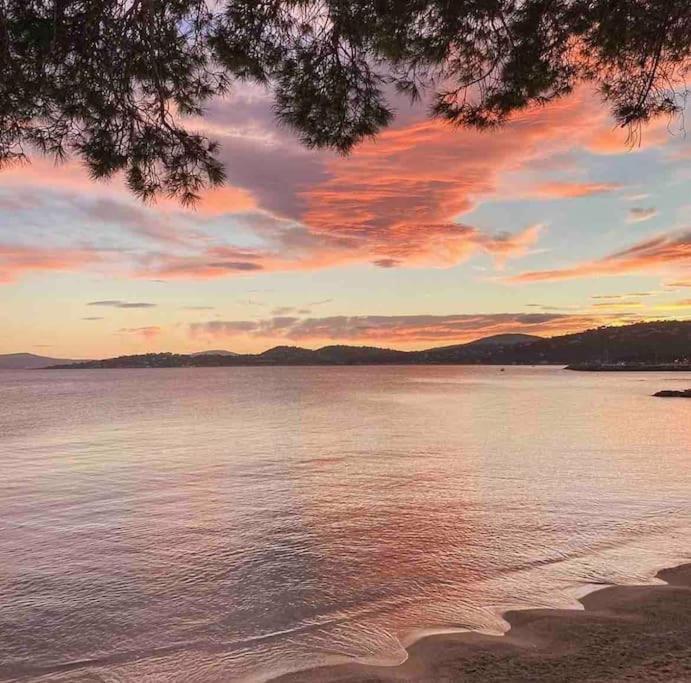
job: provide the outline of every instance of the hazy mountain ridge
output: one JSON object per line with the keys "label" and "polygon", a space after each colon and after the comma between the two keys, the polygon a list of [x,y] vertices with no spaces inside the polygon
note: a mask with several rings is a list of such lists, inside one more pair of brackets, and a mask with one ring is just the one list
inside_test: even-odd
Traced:
{"label": "hazy mountain ridge", "polygon": [[295,346],[280,345],[258,354],[230,355],[193,355],[162,353],[128,356],[61,366],[73,368],[164,367],[187,367],[287,365],[428,364],[563,364],[603,362],[610,363],[656,363],[691,362],[691,321],[668,321],[635,324],[617,327],[603,327],[572,334],[543,338],[527,335],[497,335],[467,343],[409,352],[384,348],[361,346],[332,345],[313,350]]}
{"label": "hazy mountain ridge", "polygon": [[71,364],[85,362],[73,359],[64,359],[41,356],[31,353],[11,353],[9,354],[0,354],[0,369],[37,369],[59,364]]}

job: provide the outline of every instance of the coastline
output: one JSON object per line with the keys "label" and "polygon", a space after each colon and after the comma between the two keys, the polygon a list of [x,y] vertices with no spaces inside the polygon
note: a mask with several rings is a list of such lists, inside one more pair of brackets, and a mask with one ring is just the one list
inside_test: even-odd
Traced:
{"label": "coastline", "polygon": [[510,610],[502,614],[510,627],[503,635],[491,635],[451,629],[422,636],[405,647],[409,656],[403,663],[393,666],[353,663],[329,665],[275,676],[269,679],[275,683],[410,683],[449,682],[459,680],[480,682],[489,681],[691,681],[691,562],[656,572],[658,584],[597,586],[578,597],[583,609],[557,609],[549,608]]}

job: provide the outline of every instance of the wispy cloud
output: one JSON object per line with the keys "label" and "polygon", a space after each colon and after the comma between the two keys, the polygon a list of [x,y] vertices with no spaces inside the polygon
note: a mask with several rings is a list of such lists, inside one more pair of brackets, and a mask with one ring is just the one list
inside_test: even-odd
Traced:
{"label": "wispy cloud", "polygon": [[691,299],[682,299],[684,300],[679,300],[671,303],[670,306],[676,308],[691,308]]}
{"label": "wispy cloud", "polygon": [[614,300],[612,301],[604,302],[600,302],[592,304],[593,307],[598,308],[608,308],[612,309],[617,308],[638,308],[642,307],[641,301],[621,300]]}
{"label": "wispy cloud", "polygon": [[569,311],[581,310],[583,308],[581,306],[567,305],[555,306],[557,305],[546,305],[542,304],[528,303],[526,307],[544,311],[562,312]]}
{"label": "wispy cloud", "polygon": [[550,182],[537,185],[532,193],[537,197],[556,198],[577,198],[608,193],[621,189],[622,185],[615,183],[599,183],[577,182]]}
{"label": "wispy cloud", "polygon": [[141,326],[143,327],[125,328],[121,328],[118,333],[128,334],[140,337],[146,340],[150,340],[161,334],[162,328],[158,326]]}
{"label": "wispy cloud", "polygon": [[618,275],[641,271],[660,270],[673,267],[682,268],[691,266],[691,229],[661,234],[639,242],[628,248],[597,260],[580,263],[573,266],[548,270],[524,272],[508,279],[512,282],[533,282],[569,279],[603,275]]}
{"label": "wispy cloud", "polygon": [[644,222],[652,218],[658,214],[657,209],[653,207],[646,208],[632,208],[628,210],[627,222],[632,223]]}
{"label": "wispy cloud", "polygon": [[[397,226],[396,235],[367,238],[355,236],[334,238],[327,236],[317,237],[302,228],[277,236],[279,243],[272,249],[240,249],[233,247],[215,246],[196,254],[158,254],[146,259],[139,268],[139,276],[148,278],[153,275],[173,279],[210,279],[261,272],[284,272],[319,269],[348,264],[367,263],[386,268],[402,265],[416,266],[452,266],[480,252],[491,255],[499,267],[508,260],[528,253],[536,243],[542,226],[535,224],[514,232],[503,231],[489,234],[467,225],[451,223],[450,224]],[[372,258],[381,251],[392,254],[384,258]]]}
{"label": "wispy cloud", "polygon": [[45,247],[4,244],[0,244],[0,283],[8,283],[23,275],[33,272],[62,272],[75,270],[103,262],[105,256],[104,252],[92,249],[51,248]]}
{"label": "wispy cloud", "polygon": [[145,309],[157,307],[157,304],[145,302],[132,302],[117,300],[101,300],[99,301],[93,301],[86,304],[88,306],[110,307],[124,309]]}

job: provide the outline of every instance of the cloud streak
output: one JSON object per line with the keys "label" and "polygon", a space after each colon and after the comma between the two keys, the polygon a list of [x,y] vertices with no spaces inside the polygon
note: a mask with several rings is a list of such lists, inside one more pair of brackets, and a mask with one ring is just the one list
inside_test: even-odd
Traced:
{"label": "cloud streak", "polygon": [[162,328],[158,326],[141,326],[143,327],[125,328],[121,328],[118,333],[133,335],[141,338],[144,340],[151,340],[159,336],[162,332]]}
{"label": "cloud streak", "polygon": [[639,242],[628,248],[597,260],[589,261],[565,268],[537,271],[531,271],[519,274],[508,279],[511,282],[534,282],[563,280],[595,276],[612,276],[645,271],[675,268],[691,268],[691,228],[662,234]]}
{"label": "cloud streak", "polygon": [[88,249],[50,248],[5,244],[0,244],[0,283],[7,283],[12,282],[19,277],[32,272],[60,272],[77,270],[103,261],[103,254],[99,251]]}
{"label": "cloud streak", "polygon": [[646,221],[657,215],[657,210],[653,206],[648,208],[632,208],[628,210],[627,223],[637,223]]}
{"label": "cloud streak", "polygon": [[[493,257],[497,265],[501,266],[509,259],[524,255],[536,244],[542,226],[536,223],[516,232],[485,233],[472,226],[450,223],[451,224],[397,226],[399,241],[382,242],[378,247],[371,240],[343,236],[336,238],[328,236],[316,237],[304,228],[297,228],[276,236],[276,243],[273,249],[239,249],[234,247],[214,246],[196,254],[154,254],[144,259],[136,272],[139,277],[146,278],[154,277],[169,279],[212,279],[238,275],[251,275],[260,272],[284,272],[320,269],[342,265],[368,263],[383,268],[403,266],[452,266],[478,253],[486,253]],[[390,256],[377,258],[383,252]]]}
{"label": "cloud streak", "polygon": [[89,302],[85,305],[89,306],[110,307],[122,309],[147,309],[156,307],[157,304],[145,302],[130,302],[118,300],[101,300],[99,301],[95,301]]}
{"label": "cloud streak", "polygon": [[614,192],[622,187],[620,184],[612,183],[559,182],[550,182],[538,185],[532,193],[538,197],[552,198],[557,199],[586,197]]}

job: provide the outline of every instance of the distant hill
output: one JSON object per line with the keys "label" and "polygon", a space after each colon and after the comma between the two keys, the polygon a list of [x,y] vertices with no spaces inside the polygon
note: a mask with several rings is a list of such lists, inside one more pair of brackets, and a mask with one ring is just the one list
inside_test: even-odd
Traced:
{"label": "distant hill", "polygon": [[258,362],[263,363],[294,364],[298,364],[309,361],[314,359],[316,352],[309,349],[282,345],[274,347],[254,356]]}
{"label": "distant hill", "polygon": [[226,366],[299,365],[462,364],[519,364],[524,365],[547,364],[566,365],[584,363],[629,363],[648,364],[691,363],[691,321],[666,321],[635,324],[617,327],[603,327],[582,332],[548,338],[517,334],[493,336],[468,343],[408,352],[375,347],[334,345],[314,350],[292,346],[278,346],[258,354],[180,354],[162,353],[120,357],[76,364],[55,363],[59,366],[89,368],[148,367],[203,367]]}
{"label": "distant hill", "polygon": [[638,323],[624,326],[602,327],[581,332],[544,339],[528,344],[502,350],[495,354],[492,362],[524,364],[546,363],[563,364],[590,363],[635,363],[662,364],[685,360],[691,363],[691,321],[662,321],[660,322]]}
{"label": "distant hill", "polygon": [[201,351],[189,354],[191,357],[206,356],[235,356],[239,355],[239,354],[226,350],[208,350],[206,351]]}
{"label": "distant hill", "polygon": [[498,334],[495,335],[484,337],[465,344],[466,347],[473,346],[510,346],[543,340],[543,337],[527,334]]}
{"label": "distant hill", "polygon": [[60,364],[69,364],[78,363],[79,361],[67,359],[59,359],[41,356],[29,353],[14,353],[10,354],[0,354],[0,369],[37,369]]}
{"label": "distant hill", "polygon": [[433,348],[421,351],[415,352],[418,362],[431,363],[449,363],[453,364],[464,363],[491,363],[493,357],[500,353],[507,352],[519,347],[543,340],[543,338],[535,335],[523,334],[499,334],[478,339],[467,343]]}
{"label": "distant hill", "polygon": [[409,355],[407,352],[371,347],[362,347],[339,345],[332,345],[313,350],[298,347],[280,346],[268,350],[258,355],[256,359],[284,364],[371,364],[401,362],[405,362]]}

